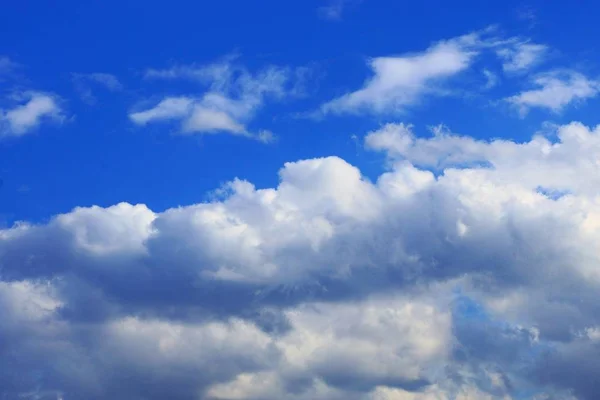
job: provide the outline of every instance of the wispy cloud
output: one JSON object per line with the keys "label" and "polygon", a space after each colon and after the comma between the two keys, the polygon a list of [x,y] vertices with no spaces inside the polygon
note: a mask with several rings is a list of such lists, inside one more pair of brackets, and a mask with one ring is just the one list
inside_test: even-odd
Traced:
{"label": "wispy cloud", "polygon": [[320,17],[325,19],[332,20],[340,20],[346,7],[352,4],[358,3],[363,0],[325,0],[328,4],[324,6],[319,7],[317,11]]}
{"label": "wispy cloud", "polygon": [[13,61],[9,58],[5,56],[0,56],[0,78],[1,80],[1,76],[7,74],[11,72],[17,67],[18,67],[18,64]]}
{"label": "wispy cloud", "polygon": [[505,100],[519,109],[521,115],[525,115],[532,108],[543,108],[558,113],[571,103],[585,100],[596,96],[600,89],[600,82],[588,78],[582,74],[574,71],[555,71],[535,76],[532,80],[533,89],[526,90]]}
{"label": "wispy cloud", "polygon": [[264,142],[273,141],[274,136],[270,131],[264,130],[253,132],[248,129],[247,125],[262,107],[267,99],[279,99],[288,95],[293,96],[296,86],[292,81],[292,73],[288,68],[269,67],[254,74],[234,62],[229,58],[219,62],[207,65],[189,65],[175,66],[168,69],[148,69],[144,76],[149,79],[182,79],[195,81],[205,86],[205,90],[200,95],[178,96],[168,96],[151,108],[130,113],[130,119],[139,126],[154,122],[172,120],[180,121],[180,132],[185,133],[227,133],[255,139]]}
{"label": "wispy cloud", "polygon": [[523,21],[528,23],[528,28],[533,28],[537,24],[538,20],[536,11],[533,7],[529,6],[521,6],[516,11],[516,15],[519,20]]}
{"label": "wispy cloud", "polygon": [[38,92],[26,92],[19,96],[22,100],[21,104],[6,110],[0,110],[0,119],[1,123],[0,136],[21,136],[31,132],[45,121],[63,122],[64,118],[64,114],[58,99],[55,95]]}
{"label": "wispy cloud", "polygon": [[[476,90],[487,90],[498,85],[500,81],[498,74],[489,64],[490,56],[501,60],[503,71],[508,74],[508,78],[517,78],[516,73],[527,72],[544,61],[550,50],[547,45],[534,43],[527,38],[515,37],[506,37],[500,34],[497,27],[492,26],[485,29],[454,38],[433,43],[430,47],[421,52],[374,58],[370,59],[368,65],[373,75],[365,81],[362,88],[345,94],[321,105],[318,111],[308,114],[312,116],[321,116],[329,114],[368,114],[389,115],[400,114],[429,97],[450,95],[465,92],[466,88],[458,89],[450,84],[452,78],[472,71],[475,65],[481,65],[486,82]],[[564,74],[546,73],[535,78],[533,82],[539,89],[527,91],[508,99],[511,103],[520,105],[523,114],[530,107],[545,107],[557,111],[572,101],[594,96],[596,92],[595,83],[579,74],[570,73]]]}
{"label": "wispy cloud", "polygon": [[326,114],[359,113],[367,112],[380,114],[401,112],[407,107],[420,101],[422,97],[428,94],[440,93],[439,86],[443,81],[465,70],[470,66],[482,47],[490,45],[482,39],[480,33],[473,33],[464,36],[436,43],[423,52],[397,56],[379,57],[374,58],[369,61],[369,66],[373,72],[373,76],[366,81],[361,89],[351,92],[324,104],[321,108],[322,113]]}
{"label": "wispy cloud", "polygon": [[75,87],[83,101],[87,102],[89,104],[95,104],[97,100],[92,91],[91,85],[101,86],[106,89],[113,92],[119,91],[123,90],[123,86],[116,76],[106,73],[73,73],[72,77]]}
{"label": "wispy cloud", "polygon": [[525,71],[540,63],[548,53],[548,46],[534,43],[523,42],[514,44],[514,45],[498,49],[497,54],[503,61],[503,70],[510,73]]}
{"label": "wispy cloud", "polygon": [[486,82],[484,86],[484,89],[490,89],[496,86],[497,85],[499,80],[497,75],[488,69],[483,69],[483,73],[486,79]]}

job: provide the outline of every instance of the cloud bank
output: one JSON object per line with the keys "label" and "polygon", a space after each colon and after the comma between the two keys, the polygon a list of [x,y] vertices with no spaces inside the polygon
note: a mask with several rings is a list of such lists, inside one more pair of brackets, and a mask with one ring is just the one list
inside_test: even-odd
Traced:
{"label": "cloud bank", "polygon": [[77,208],[37,226],[23,222],[0,232],[0,384],[5,398],[76,399],[370,399],[595,399],[600,317],[597,295],[600,285],[599,254],[600,226],[599,177],[600,129],[574,123],[557,128],[555,140],[539,135],[526,142],[476,140],[437,127],[430,138],[416,137],[411,126],[393,123],[365,136],[366,147],[386,155],[388,169],[372,182],[338,156],[285,163],[278,187],[258,189],[249,182],[235,179],[220,190],[220,200],[154,212],[143,204]]}

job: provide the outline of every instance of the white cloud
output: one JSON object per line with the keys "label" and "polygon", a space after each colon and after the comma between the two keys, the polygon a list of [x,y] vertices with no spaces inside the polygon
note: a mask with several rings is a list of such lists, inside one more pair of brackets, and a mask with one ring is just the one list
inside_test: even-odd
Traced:
{"label": "white cloud", "polygon": [[167,97],[150,109],[130,113],[130,119],[141,126],[159,120],[177,120],[181,122],[181,133],[218,133],[222,132],[252,138],[266,143],[272,141],[273,134],[265,130],[253,133],[246,127],[268,98],[277,99],[292,93],[285,85],[290,81],[289,70],[282,68],[270,67],[253,75],[244,68],[234,65],[231,59],[205,66],[178,66],[165,70],[146,70],[146,77],[153,79],[189,79],[209,86],[200,96]]}
{"label": "white cloud", "polygon": [[517,107],[522,115],[526,114],[531,108],[544,108],[556,113],[560,112],[568,105],[575,102],[580,102],[590,98],[595,97],[600,89],[600,82],[588,78],[582,74],[572,71],[561,71],[541,74],[533,78],[532,83],[536,88],[524,91],[505,100]]}
{"label": "white cloud", "polygon": [[145,79],[168,79],[172,80],[179,79],[187,79],[215,85],[221,88],[230,82],[236,69],[233,64],[237,56],[233,55],[225,58],[223,61],[206,65],[176,65],[166,69],[147,69],[144,74]]}
{"label": "white cloud", "polygon": [[513,45],[496,50],[498,55],[503,61],[503,68],[505,72],[509,72],[511,73],[525,71],[540,63],[544,58],[548,51],[548,46],[544,45],[526,42],[520,42]]}
{"label": "white cloud", "polygon": [[[600,179],[596,179],[594,171],[600,166],[596,159],[600,143],[600,127],[590,130],[578,122],[556,128],[558,142],[553,142],[541,135],[535,135],[530,142],[519,143],[508,140],[494,140],[489,142],[453,134],[442,126],[433,129],[434,137],[420,138],[414,134],[410,125],[398,124],[389,124],[365,137],[366,146],[375,150],[385,151],[394,159],[406,160],[415,165],[440,171],[448,168],[491,167],[477,171],[481,174],[486,174],[486,180],[495,179],[503,184],[518,183],[533,191],[541,187],[547,190],[566,193],[573,192],[594,196],[600,193]],[[573,163],[572,168],[563,168],[566,162]]]}
{"label": "white cloud", "polygon": [[[368,63],[372,76],[365,81],[362,88],[345,94],[321,105],[320,109],[310,115],[317,116],[332,114],[401,114],[429,97],[444,96],[478,90],[486,90],[496,86],[499,82],[497,74],[489,64],[489,55],[500,58],[504,72],[511,74],[528,71],[543,61],[549,52],[549,46],[533,43],[527,39],[516,37],[502,37],[494,25],[486,29],[435,43],[424,51],[391,56],[371,58]],[[487,82],[481,88],[475,88],[451,86],[451,80],[472,71],[475,66],[484,64],[482,70]],[[579,84],[579,78],[575,79],[575,73],[570,73],[572,82],[562,82],[565,78],[555,77],[562,74],[554,72],[538,76],[534,84],[542,86],[555,86],[556,81],[566,86]],[[524,92],[525,97],[534,96],[528,92]],[[575,97],[590,96],[576,93]],[[559,93],[562,99],[567,95]],[[557,102],[570,100],[553,100]],[[553,87],[549,91],[556,91]],[[557,107],[562,107],[562,102]]]}
{"label": "white cloud", "polygon": [[153,108],[143,111],[132,113],[130,115],[130,119],[137,124],[144,125],[153,121],[174,119],[178,119],[182,118],[190,113],[193,102],[193,99],[185,97],[173,97],[164,99]]}
{"label": "white cloud", "polygon": [[325,104],[321,108],[322,113],[358,113],[369,112],[378,114],[385,113],[395,113],[403,111],[407,107],[419,102],[424,96],[442,93],[440,85],[443,81],[468,69],[482,48],[496,45],[490,40],[483,40],[481,36],[485,32],[469,34],[456,38],[436,43],[424,51],[419,53],[385,57],[377,57],[370,60],[369,66],[373,72],[373,76],[365,82],[363,88],[344,95]]}
{"label": "white cloud", "polygon": [[[559,127],[555,141],[538,135],[523,143],[506,140],[481,141],[436,127],[432,137],[418,138],[409,125],[389,124],[365,137],[368,148],[386,153],[389,167],[373,181],[338,156],[285,163],[277,187],[257,189],[248,181],[233,180],[220,191],[220,199],[156,212],[143,205],[78,208],[37,226],[24,223],[0,231],[0,313],[0,341],[13,350],[0,359],[0,384],[9,399],[32,390],[63,393],[64,398],[233,399],[355,400],[516,399],[526,390],[533,398],[594,399],[597,391],[593,383],[600,357],[597,344],[600,241],[600,130],[575,123]],[[547,195],[540,188],[569,193],[557,199]]]}
{"label": "white cloud", "polygon": [[0,109],[0,122],[4,125],[0,131],[3,136],[22,136],[32,131],[45,121],[51,121],[60,122],[65,118],[56,96],[39,92],[29,92],[22,95],[28,101],[11,109],[3,110]]}

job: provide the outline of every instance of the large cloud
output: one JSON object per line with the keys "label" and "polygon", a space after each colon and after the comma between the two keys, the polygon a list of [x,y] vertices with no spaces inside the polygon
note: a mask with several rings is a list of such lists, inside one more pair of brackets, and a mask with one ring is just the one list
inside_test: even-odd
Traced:
{"label": "large cloud", "polygon": [[235,180],[223,187],[215,201],[157,212],[142,205],[119,204],[111,207],[78,208],[41,225],[22,224],[0,231],[0,307],[4,318],[0,326],[0,384],[6,398],[56,398],[291,399],[499,399],[520,398],[593,399],[597,389],[591,382],[596,366],[600,310],[598,306],[600,217],[599,182],[600,131],[575,123],[558,128],[556,138],[537,136],[524,143],[476,140],[438,128],[430,138],[418,138],[409,125],[389,124],[366,136],[367,148],[385,152],[389,169],[371,183],[357,168],[334,156],[284,164],[277,188],[257,189],[247,181]]}

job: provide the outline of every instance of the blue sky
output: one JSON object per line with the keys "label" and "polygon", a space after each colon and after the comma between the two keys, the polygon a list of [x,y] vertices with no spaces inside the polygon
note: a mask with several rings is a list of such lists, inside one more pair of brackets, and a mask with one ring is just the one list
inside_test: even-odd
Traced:
{"label": "blue sky", "polygon": [[600,356],[600,255],[597,244],[600,239],[600,46],[599,6],[586,1],[425,1],[355,0],[163,2],[137,1],[119,2],[9,2],[2,7],[0,58],[0,315],[0,395],[4,399],[394,400],[595,400]]}
{"label": "blue sky", "polygon": [[[368,58],[422,52],[433,43],[497,25],[499,36],[520,38],[549,47],[543,61],[530,73],[562,68],[575,69],[592,77],[599,72],[594,62],[598,52],[593,10],[584,11],[587,6],[567,8],[559,1],[551,4],[512,2],[489,4],[475,1],[406,3],[374,0],[369,2],[351,1],[330,5],[321,1],[291,2],[265,1],[258,4],[234,1],[190,3],[169,7],[157,2],[95,3],[64,2],[59,6],[18,1],[4,6],[3,36],[14,38],[3,43],[2,52],[14,65],[3,77],[2,96],[7,109],[12,95],[30,90],[50,93],[60,101],[62,123],[41,123],[19,138],[7,138],[0,143],[0,172],[4,182],[1,199],[4,224],[21,219],[38,221],[80,205],[110,205],[119,201],[144,202],[157,209],[200,202],[206,192],[235,177],[248,179],[263,187],[275,185],[277,169],[286,161],[335,154],[345,158],[371,174],[379,172],[372,164],[372,158],[356,148],[352,135],[359,137],[383,123],[397,120],[396,114],[328,116],[317,120],[300,117],[343,93],[358,89],[369,76]],[[302,70],[302,95],[266,100],[249,121],[249,129],[268,129],[278,136],[277,143],[267,145],[224,135],[178,135],[173,124],[137,126],[128,118],[130,111],[172,95],[196,95],[207,88],[193,81],[160,81],[144,78],[148,69],[167,69],[179,66],[201,66],[221,61],[236,53],[235,63],[255,73],[271,66]],[[597,104],[590,98],[585,107],[566,107],[559,114],[536,109],[523,118],[499,100],[527,88],[529,75],[503,76],[501,61],[486,53],[474,65],[445,84],[449,96],[423,96],[401,114],[402,121],[414,124],[419,134],[427,135],[427,126],[443,123],[455,131],[477,137],[509,137],[524,141],[545,121],[560,123],[575,120],[591,123],[589,112]],[[120,84],[111,89],[88,74],[111,74]],[[480,90],[486,81],[483,68],[496,75],[501,82],[490,90]]]}

